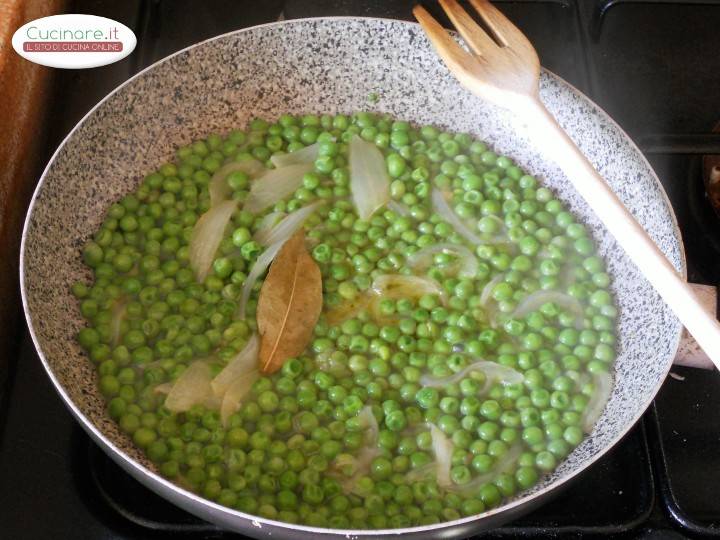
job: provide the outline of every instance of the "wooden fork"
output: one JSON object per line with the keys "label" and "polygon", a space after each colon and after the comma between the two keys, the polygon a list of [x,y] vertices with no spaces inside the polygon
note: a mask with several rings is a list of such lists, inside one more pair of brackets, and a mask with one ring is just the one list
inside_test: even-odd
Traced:
{"label": "wooden fork", "polygon": [[455,0],[440,0],[440,4],[471,51],[465,51],[422,6],[415,6],[413,13],[446,65],[462,84],[479,97],[520,116],[527,125],[535,143],[561,168],[576,189],[637,266],[666,302],[720,370],[720,324],[706,312],[692,290],[585,157],[544,106],[539,97],[540,65],[536,51],[524,35],[498,10],[486,0],[469,0],[486,27],[485,32]]}

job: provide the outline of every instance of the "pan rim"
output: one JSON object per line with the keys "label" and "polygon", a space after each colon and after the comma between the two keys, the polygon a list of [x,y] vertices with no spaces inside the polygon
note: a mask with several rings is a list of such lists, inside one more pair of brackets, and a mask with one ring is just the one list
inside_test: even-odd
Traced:
{"label": "pan rim", "polygon": [[[341,535],[347,537],[391,536],[441,531],[488,521],[492,517],[515,510],[519,510],[544,496],[557,491],[595,463],[628,434],[649,408],[671,368],[673,362],[668,362],[664,375],[634,416],[616,436],[585,462],[538,491],[528,495],[517,496],[507,503],[479,514],[434,524],[398,529],[334,529],[292,524],[249,514],[217,504],[183,488],[171,482],[132,459],[121,450],[77,407],[55,375],[40,345],[29,309],[26,287],[25,266],[25,253],[28,231],[39,193],[48,174],[62,149],[70,142],[76,132],[106,101],[127,86],[161,64],[190,50],[230,36],[259,29],[318,21],[325,22],[352,21],[390,23],[419,27],[418,23],[396,19],[376,17],[328,16],[277,21],[235,30],[195,43],[157,61],[141,70],[112,90],[87,112],[69,132],[53,153],[39,178],[28,207],[23,226],[20,249],[19,276],[23,311],[31,338],[37,354],[56,391],[75,418],[94,441],[107,450],[110,457],[136,478],[142,476],[170,491],[202,507],[228,517],[245,519],[260,530],[265,526],[326,536]],[[658,187],[663,201],[670,210],[673,231],[680,251],[680,274],[687,280],[687,264],[684,244],[675,213],[666,191],[650,163],[629,135],[599,105],[560,76],[542,67],[544,73],[564,85],[590,106],[620,134],[641,159]],[[683,327],[679,325],[672,350],[677,350],[681,339]]]}

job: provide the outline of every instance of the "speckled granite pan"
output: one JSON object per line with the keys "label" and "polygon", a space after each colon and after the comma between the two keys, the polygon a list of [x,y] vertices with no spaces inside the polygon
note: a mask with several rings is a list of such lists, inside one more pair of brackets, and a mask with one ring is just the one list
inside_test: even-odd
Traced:
{"label": "speckled granite pan", "polygon": [[[540,503],[542,495],[567,482],[600,457],[628,431],[649,404],[669,370],[680,336],[681,324],[598,223],[557,168],[543,158],[523,134],[521,122],[480,101],[460,87],[434,53],[417,25],[390,20],[331,18],[276,23],[232,33],[186,49],[146,69],[108,96],[81,121],[53,156],[37,188],[26,222],[21,257],[22,292],[26,316],[40,357],[59,394],[92,438],[132,475],[157,492],[198,516],[254,537],[308,538],[312,535],[339,534],[348,537],[381,534],[388,537],[401,533],[418,538],[460,537],[504,522]],[[82,322],[76,302],[68,291],[72,282],[89,276],[81,263],[80,249],[111,203],[134,188],[145,174],[173,155],[175,148],[212,131],[223,132],[245,124],[253,116],[274,118],[285,112],[350,112],[366,108],[421,123],[429,123],[476,134],[544,181],[589,225],[609,265],[619,305],[619,353],[613,395],[593,434],[564,461],[554,474],[504,506],[478,516],[432,526],[390,531],[344,531],[285,525],[224,508],[181,489],[160,478],[106,414],[90,362],[73,339]],[[619,127],[597,106],[556,76],[543,73],[541,98],[679,270],[684,271],[684,258],[678,229],[663,189],[646,160]],[[367,96],[376,92],[380,99],[370,106]]]}

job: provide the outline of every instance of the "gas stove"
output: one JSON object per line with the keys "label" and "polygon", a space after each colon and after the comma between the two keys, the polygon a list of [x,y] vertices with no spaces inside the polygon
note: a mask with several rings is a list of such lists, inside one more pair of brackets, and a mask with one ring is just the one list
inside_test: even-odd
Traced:
{"label": "gas stove", "polygon": [[[720,138],[711,131],[720,118],[720,54],[720,0],[511,0],[495,2],[535,43],[543,65],[583,91],[608,112],[640,146],[660,177],[678,218],[687,253],[689,281],[715,285],[720,282],[720,221],[708,203],[703,184],[702,154],[720,154]],[[483,535],[490,538],[608,536],[627,538],[693,538],[720,535],[720,377],[717,372],[675,367],[652,406],[625,439],[562,493],[531,514]],[[56,396],[25,331],[12,364],[0,410],[0,534],[7,539],[72,538],[195,538],[222,539],[235,537],[176,508],[129,478],[89,440]],[[338,15],[390,17],[411,20],[412,0],[266,0],[262,3],[227,0],[205,0],[202,4],[188,0],[77,0],[67,12],[96,14],[119,20],[134,30],[139,39],[136,51],[122,62],[96,69],[57,72],[47,135],[46,160],[74,124],[106,93],[144,67],[181,48],[225,32],[278,19]]]}

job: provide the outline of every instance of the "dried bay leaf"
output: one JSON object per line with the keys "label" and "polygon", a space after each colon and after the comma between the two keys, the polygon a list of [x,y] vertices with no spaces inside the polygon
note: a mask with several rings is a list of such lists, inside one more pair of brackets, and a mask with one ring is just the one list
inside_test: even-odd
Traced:
{"label": "dried bay leaf", "polygon": [[266,374],[276,372],[287,359],[297,356],[304,352],[309,343],[322,308],[322,283],[320,269],[305,248],[304,231],[301,227],[283,246],[275,258],[260,291],[257,310],[257,320],[261,341],[259,357],[260,370]]}

